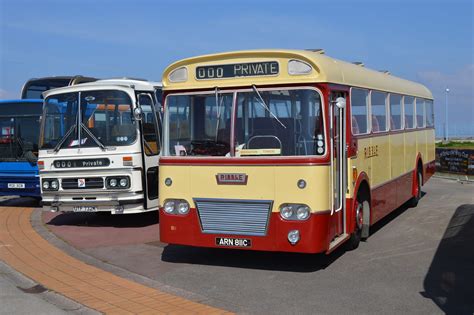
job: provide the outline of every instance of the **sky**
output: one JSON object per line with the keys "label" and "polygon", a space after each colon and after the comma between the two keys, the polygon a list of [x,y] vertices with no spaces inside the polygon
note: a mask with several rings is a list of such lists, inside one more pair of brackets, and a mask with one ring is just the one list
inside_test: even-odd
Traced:
{"label": "sky", "polygon": [[441,134],[445,122],[446,86],[450,89],[448,97],[450,133],[464,131],[474,136],[474,0],[384,0],[258,1],[214,1],[80,0],[0,0],[0,99],[18,98],[22,86],[29,78],[56,75],[73,75],[78,74],[103,78],[128,76],[160,81],[162,72],[168,64],[183,58],[222,51],[267,48],[290,48],[294,49],[323,48],[327,55],[347,61],[362,61],[368,68],[388,70],[394,75],[425,84],[433,93],[435,100],[435,118],[437,133]]}

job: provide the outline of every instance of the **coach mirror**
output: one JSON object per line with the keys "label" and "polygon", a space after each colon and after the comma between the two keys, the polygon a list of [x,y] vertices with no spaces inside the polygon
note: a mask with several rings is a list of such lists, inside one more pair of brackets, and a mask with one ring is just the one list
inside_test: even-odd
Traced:
{"label": "coach mirror", "polygon": [[141,120],[143,115],[143,111],[141,107],[138,107],[134,108],[133,112],[133,116],[136,121],[140,121]]}

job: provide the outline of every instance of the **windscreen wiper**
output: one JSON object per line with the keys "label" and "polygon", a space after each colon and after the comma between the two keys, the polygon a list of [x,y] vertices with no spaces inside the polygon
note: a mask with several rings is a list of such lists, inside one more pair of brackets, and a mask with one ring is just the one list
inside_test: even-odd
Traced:
{"label": "windscreen wiper", "polygon": [[53,149],[53,152],[58,152],[66,140],[70,135],[76,128],[76,124],[73,124],[66,133],[60,140]]}
{"label": "windscreen wiper", "polygon": [[278,121],[278,122],[282,127],[286,129],[286,126],[280,121],[276,115],[274,115],[268,106],[265,102],[255,85],[252,85],[253,91],[255,92],[259,99],[259,102],[264,108],[274,119]]}
{"label": "windscreen wiper", "polygon": [[94,141],[103,151],[105,151],[107,150],[106,146],[92,133],[81,121],[81,127]]}
{"label": "windscreen wiper", "polygon": [[219,100],[219,91],[218,87],[215,87],[215,93],[216,111],[217,116],[216,129],[216,137],[215,141],[217,142],[218,132],[220,120],[220,116],[221,114],[220,110],[224,97],[222,97],[220,103]]}

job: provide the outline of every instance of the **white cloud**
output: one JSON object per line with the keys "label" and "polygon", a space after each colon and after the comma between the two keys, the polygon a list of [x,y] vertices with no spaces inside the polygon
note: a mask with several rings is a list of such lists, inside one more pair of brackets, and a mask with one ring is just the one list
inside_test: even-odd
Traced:
{"label": "white cloud", "polygon": [[448,87],[450,91],[448,95],[448,113],[450,134],[474,134],[474,64],[468,64],[461,68],[450,73],[446,73],[439,71],[426,71],[418,73],[419,81],[424,84],[432,91],[435,101],[435,121],[436,127],[439,131],[444,130],[446,105],[446,94],[445,89]]}

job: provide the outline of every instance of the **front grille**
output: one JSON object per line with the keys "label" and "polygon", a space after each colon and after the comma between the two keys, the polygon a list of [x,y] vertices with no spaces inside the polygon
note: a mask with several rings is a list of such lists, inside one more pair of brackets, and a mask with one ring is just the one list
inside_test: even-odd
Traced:
{"label": "front grille", "polygon": [[104,183],[103,178],[99,177],[96,177],[92,178],[85,178],[85,187],[79,187],[78,180],[78,178],[68,178],[62,179],[61,184],[63,189],[93,189],[102,188],[104,187]]}
{"label": "front grille", "polygon": [[201,228],[204,233],[239,235],[245,235],[262,236],[266,235],[269,216],[271,211],[272,201],[244,200],[212,199],[194,199],[201,223]]}

